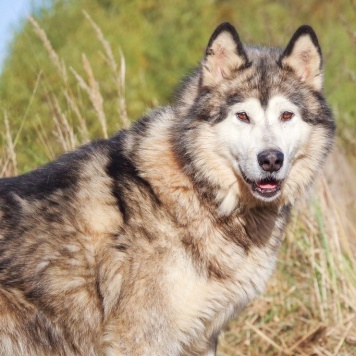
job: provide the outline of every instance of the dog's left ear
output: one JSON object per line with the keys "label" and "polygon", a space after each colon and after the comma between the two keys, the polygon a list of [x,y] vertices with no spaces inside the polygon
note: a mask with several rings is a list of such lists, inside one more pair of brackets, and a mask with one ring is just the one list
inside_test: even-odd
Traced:
{"label": "dog's left ear", "polygon": [[282,68],[289,68],[293,70],[302,82],[304,82],[317,91],[321,91],[323,83],[322,60],[322,56],[321,51],[317,37],[313,29],[307,25],[303,25],[295,32],[280,58],[279,63]]}
{"label": "dog's left ear", "polygon": [[202,64],[202,72],[201,85],[207,87],[212,87],[218,84],[222,79],[230,79],[234,77],[236,71],[248,65],[248,58],[235,28],[230,23],[226,22],[218,26],[210,38]]}

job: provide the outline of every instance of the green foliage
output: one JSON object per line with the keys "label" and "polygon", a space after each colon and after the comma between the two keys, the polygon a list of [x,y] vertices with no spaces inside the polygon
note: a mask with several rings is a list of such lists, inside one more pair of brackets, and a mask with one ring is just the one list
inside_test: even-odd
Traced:
{"label": "green foliage", "polygon": [[[79,0],[75,1],[57,0],[47,1],[34,13],[35,17],[46,33],[54,49],[65,65],[68,76],[68,83],[64,82],[63,77],[50,59],[46,49],[29,22],[25,22],[14,38],[0,81],[0,107],[7,112],[13,132],[18,132],[23,125],[18,140],[18,162],[20,170],[34,167],[52,158],[62,150],[59,145],[53,144],[53,152],[43,150],[43,140],[47,139],[54,144],[56,140],[52,133],[54,127],[53,116],[53,99],[57,99],[70,124],[77,126],[75,116],[64,97],[63,87],[69,89],[80,105],[81,113],[87,121],[92,137],[98,137],[101,131],[93,107],[70,70],[72,66],[82,77],[86,77],[82,63],[82,54],[85,53],[90,63],[104,99],[104,108],[110,134],[121,126],[117,110],[117,91],[111,70],[101,54],[103,49],[90,22],[84,17],[83,10],[87,11],[101,29],[106,39],[110,44],[118,62],[121,47],[126,60],[126,79],[125,92],[129,119],[133,120],[142,115],[148,108],[169,103],[175,88],[180,79],[198,64],[211,33],[220,22],[227,20],[235,24],[244,42],[254,44],[284,46],[298,26],[307,22],[315,28],[324,51],[325,65],[325,90],[337,114],[341,137],[352,147],[356,147],[353,139],[356,126],[356,102],[354,98],[356,75],[355,37],[351,33],[355,28],[356,10],[349,1],[271,1],[252,0],[247,3],[240,0],[174,0],[170,1],[154,0]],[[44,138],[39,137],[39,127],[43,128]]]}

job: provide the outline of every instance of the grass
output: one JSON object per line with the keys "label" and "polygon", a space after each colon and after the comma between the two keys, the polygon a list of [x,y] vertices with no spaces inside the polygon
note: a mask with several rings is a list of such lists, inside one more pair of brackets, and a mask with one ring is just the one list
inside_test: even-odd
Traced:
{"label": "grass", "polygon": [[[264,294],[249,305],[245,312],[235,320],[231,321],[220,337],[218,355],[356,355],[356,266],[349,237],[356,231],[351,223],[345,223],[343,212],[346,205],[333,199],[334,193],[328,185],[325,178],[321,178],[316,187],[314,195],[293,216],[279,257],[277,269]],[[48,93],[47,101],[54,125],[52,132],[44,125],[41,117],[36,118],[36,131],[49,161],[54,158],[59,151],[66,151],[90,140],[87,120],[83,114],[88,110],[92,110],[101,128],[102,137],[107,137],[109,131],[104,108],[105,100],[90,63],[84,53],[82,57],[82,71],[87,77],[81,75],[73,68],[68,69],[64,61],[57,55],[45,33],[34,19],[29,19],[62,80],[62,91],[66,101],[65,107],[61,106],[60,102],[54,94]],[[119,66],[109,45],[100,29],[88,14],[84,13],[92,28],[103,51],[102,55],[111,71],[117,87],[117,111],[123,127],[129,126],[125,97],[125,58],[121,52]],[[0,176],[10,176],[26,170],[26,166],[18,167],[17,153],[19,137],[25,134],[22,130],[23,124],[14,136],[5,111],[4,115],[5,139],[0,159]],[[69,85],[68,75],[74,75],[81,92]],[[29,108],[36,93],[36,84],[32,96],[28,101]],[[39,73],[38,79],[46,73]],[[21,121],[26,120],[26,112]]]}

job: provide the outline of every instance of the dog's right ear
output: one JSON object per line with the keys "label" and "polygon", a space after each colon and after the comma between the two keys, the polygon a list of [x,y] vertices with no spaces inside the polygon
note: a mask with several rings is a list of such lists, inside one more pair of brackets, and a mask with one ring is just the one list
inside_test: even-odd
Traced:
{"label": "dog's right ear", "polygon": [[248,66],[249,62],[245,51],[235,28],[230,23],[226,22],[218,26],[210,38],[202,64],[202,70],[201,85],[204,87],[212,87],[217,85],[222,79],[232,79],[238,70]]}

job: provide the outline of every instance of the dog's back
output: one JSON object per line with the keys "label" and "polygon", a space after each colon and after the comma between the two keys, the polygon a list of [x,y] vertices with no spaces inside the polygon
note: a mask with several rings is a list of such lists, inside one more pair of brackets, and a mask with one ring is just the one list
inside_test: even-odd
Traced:
{"label": "dog's back", "polygon": [[102,316],[96,257],[104,234],[110,241],[110,233],[116,232],[120,221],[120,213],[116,207],[116,201],[111,195],[110,179],[105,171],[105,160],[109,149],[106,143],[100,141],[63,156],[57,160],[33,172],[18,177],[0,179],[0,354],[5,355],[90,354],[94,352],[99,335]]}

